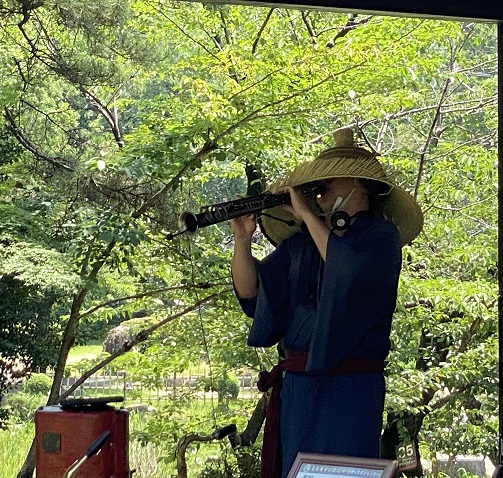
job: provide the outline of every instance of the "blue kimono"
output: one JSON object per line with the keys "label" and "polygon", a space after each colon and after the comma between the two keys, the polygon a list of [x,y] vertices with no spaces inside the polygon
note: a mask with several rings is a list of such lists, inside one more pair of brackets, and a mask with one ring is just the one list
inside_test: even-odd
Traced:
{"label": "blue kimono", "polygon": [[305,374],[285,372],[280,394],[281,400],[280,434],[282,457],[282,477],[285,478],[298,452],[306,452],[368,457],[378,457],[385,389],[383,374],[378,372],[354,373],[333,376],[326,372],[349,359],[385,360],[389,351],[391,322],[396,303],[398,281],[401,265],[401,249],[399,233],[393,223],[363,213],[342,237],[330,233],[325,263],[307,231],[296,233],[285,240],[268,256],[257,264],[259,287],[257,297],[250,299],[239,299],[244,312],[254,319],[248,339],[249,346],[268,347],[281,341],[287,352],[297,353],[308,352],[308,357]]}

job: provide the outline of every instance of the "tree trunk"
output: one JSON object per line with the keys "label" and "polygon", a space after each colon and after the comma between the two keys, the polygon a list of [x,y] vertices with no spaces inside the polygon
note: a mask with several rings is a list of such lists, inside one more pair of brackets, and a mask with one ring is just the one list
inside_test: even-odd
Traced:
{"label": "tree trunk", "polygon": [[35,465],[35,440],[33,440],[24,463],[23,464],[16,478],[32,478],[34,473]]}
{"label": "tree trunk", "polygon": [[[249,447],[254,444],[259,434],[265,419],[267,406],[269,398],[269,393],[264,393],[258,401],[245,429],[242,433],[236,433],[229,435],[229,442],[234,449],[240,447]],[[240,470],[246,471],[246,476],[255,477],[260,477],[260,461],[254,453],[246,451],[242,448],[236,454],[237,463]]]}
{"label": "tree trunk", "polygon": [[245,429],[242,433],[229,435],[229,440],[232,447],[235,448],[238,446],[250,446],[254,444],[264,422],[266,414],[266,409],[268,401],[268,394],[264,393],[259,400],[249,420]]}

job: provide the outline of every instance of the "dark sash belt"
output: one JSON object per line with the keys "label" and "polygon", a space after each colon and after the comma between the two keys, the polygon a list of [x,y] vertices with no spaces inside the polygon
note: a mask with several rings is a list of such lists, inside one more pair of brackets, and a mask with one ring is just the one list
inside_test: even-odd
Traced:
{"label": "dark sash belt", "polygon": [[[272,388],[267,408],[262,449],[261,468],[261,478],[281,478],[280,428],[280,392],[284,371],[295,373],[304,373],[308,357],[307,353],[289,355],[286,359],[282,360],[269,371],[260,372],[257,386],[260,391],[265,392]],[[338,365],[319,375],[333,376],[346,374],[384,371],[384,361],[359,358],[351,358],[343,361]]]}

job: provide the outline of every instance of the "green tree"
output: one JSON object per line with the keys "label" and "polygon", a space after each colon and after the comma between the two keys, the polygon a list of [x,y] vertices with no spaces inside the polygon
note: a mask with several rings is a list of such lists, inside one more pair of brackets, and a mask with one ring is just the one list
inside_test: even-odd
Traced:
{"label": "green tree", "polygon": [[[184,337],[184,328],[173,323],[157,337],[162,341],[170,334],[169,350],[177,367],[200,356],[201,348],[210,350],[216,363],[229,367],[241,362],[258,368],[276,360],[274,349],[255,354],[243,347],[249,321],[239,312],[232,296],[228,275],[230,232],[225,223],[199,231],[195,237],[166,241],[166,232],[176,231],[178,213],[206,204],[230,199],[252,187],[245,174],[253,168],[266,180],[271,180],[330,144],[332,130],[347,123],[359,124],[368,139],[401,174],[401,183],[416,195],[426,211],[425,233],[407,248],[389,372],[388,420],[390,427],[406,431],[399,420],[409,416],[417,425],[408,438],[416,439],[421,428],[434,446],[447,444],[434,418],[448,422],[460,409],[451,405],[471,381],[439,374],[436,367],[461,354],[468,360],[449,362],[449,368],[466,367],[466,378],[475,372],[474,350],[483,349],[490,370],[495,330],[469,335],[470,326],[478,320],[489,326],[490,303],[469,315],[461,306],[494,291],[494,234],[494,208],[484,208],[493,195],[490,170],[495,141],[495,31],[489,26],[269,8],[170,2],[92,2],[85,0],[41,4],[8,3],[0,7],[2,22],[1,102],[3,110],[2,198],[38,220],[36,229],[44,233],[43,247],[65,262],[72,286],[71,293],[58,288],[54,304],[65,304],[54,325],[61,328],[61,346],[49,402],[57,402],[68,351],[76,339],[80,322],[99,316],[109,317],[143,308],[162,322],[202,302],[201,318],[185,317],[183,322],[193,333]],[[481,410],[491,410],[492,390],[488,386],[480,396]],[[470,432],[491,435],[493,429],[473,419]],[[465,285],[466,296],[455,293],[456,287],[439,287],[444,279]],[[399,377],[411,377],[411,383],[426,380],[412,392]],[[266,254],[268,244],[258,235],[257,254]],[[47,276],[39,285],[42,296],[52,288]],[[453,400],[440,400],[449,385]],[[425,400],[432,392],[438,406],[431,414],[432,400]],[[451,326],[457,335],[440,341]],[[455,353],[463,342],[467,354]],[[0,221],[8,224],[12,209]],[[152,354],[162,349],[152,341]],[[180,342],[193,351],[183,354]],[[19,476],[29,476],[29,465]],[[421,300],[435,304],[427,309]]]}

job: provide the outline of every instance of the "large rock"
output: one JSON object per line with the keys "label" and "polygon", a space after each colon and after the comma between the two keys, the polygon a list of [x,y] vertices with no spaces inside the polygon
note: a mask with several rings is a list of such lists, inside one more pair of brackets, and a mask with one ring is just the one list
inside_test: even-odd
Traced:
{"label": "large rock", "polygon": [[123,325],[119,325],[109,331],[106,337],[103,342],[102,346],[104,351],[110,354],[113,354],[120,350],[124,345],[124,344],[132,339],[132,333],[130,328]]}

